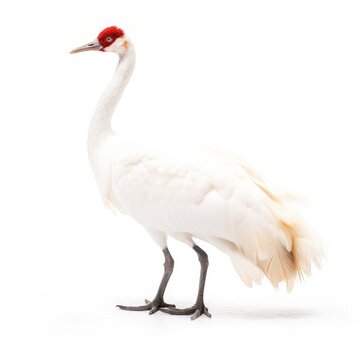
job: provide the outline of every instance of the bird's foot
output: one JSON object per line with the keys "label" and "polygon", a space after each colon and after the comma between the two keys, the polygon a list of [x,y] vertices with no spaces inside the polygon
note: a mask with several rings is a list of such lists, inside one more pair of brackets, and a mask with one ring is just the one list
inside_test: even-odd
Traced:
{"label": "bird's foot", "polygon": [[145,299],[145,305],[139,306],[131,306],[117,305],[115,306],[123,310],[132,311],[149,311],[149,315],[153,314],[159,310],[165,308],[175,308],[175,305],[171,304],[168,304],[161,299],[156,298],[152,301],[148,301],[150,300]]}
{"label": "bird's foot", "polygon": [[207,307],[205,307],[204,303],[200,303],[188,308],[182,309],[172,308],[160,309],[160,311],[168,314],[175,315],[191,315],[192,313],[191,320],[195,320],[196,319],[202,315],[204,315],[210,318],[212,316],[211,315],[208,311]]}

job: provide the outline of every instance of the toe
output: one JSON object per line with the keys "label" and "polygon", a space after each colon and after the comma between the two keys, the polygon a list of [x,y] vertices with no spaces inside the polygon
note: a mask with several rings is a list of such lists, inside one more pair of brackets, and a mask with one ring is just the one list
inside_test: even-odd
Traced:
{"label": "toe", "polygon": [[176,305],[172,304],[169,304],[165,303],[161,306],[163,307],[170,308],[176,308]]}
{"label": "toe", "polygon": [[201,312],[198,308],[192,316],[191,315],[191,320],[195,320],[196,319],[201,315]]}
{"label": "toe", "polygon": [[194,310],[193,308],[182,309],[172,308],[161,308],[160,311],[171,315],[188,315],[193,314]]}
{"label": "toe", "polygon": [[210,318],[211,318],[211,314],[209,313],[207,308],[205,308],[203,312],[204,315]]}
{"label": "toe", "polygon": [[145,311],[150,309],[151,307],[149,305],[137,306],[127,306],[121,305],[117,305],[115,306],[121,309],[121,310],[134,311]]}
{"label": "toe", "polygon": [[149,315],[151,315],[157,312],[159,309],[158,307],[152,307],[150,311],[149,310]]}

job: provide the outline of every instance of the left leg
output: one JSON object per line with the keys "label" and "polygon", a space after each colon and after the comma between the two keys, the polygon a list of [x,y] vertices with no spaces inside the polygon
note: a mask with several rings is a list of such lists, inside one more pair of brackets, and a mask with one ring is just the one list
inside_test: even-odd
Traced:
{"label": "left leg", "polygon": [[136,311],[145,311],[149,310],[150,315],[156,312],[161,308],[171,308],[175,307],[175,305],[164,303],[164,295],[166,287],[173,271],[174,265],[174,261],[166,245],[166,236],[161,233],[149,232],[157,243],[163,248],[163,253],[165,258],[164,269],[164,273],[159,287],[157,293],[155,297],[152,301],[145,300],[146,305],[136,306],[130,306],[118,305],[116,306],[123,310]]}

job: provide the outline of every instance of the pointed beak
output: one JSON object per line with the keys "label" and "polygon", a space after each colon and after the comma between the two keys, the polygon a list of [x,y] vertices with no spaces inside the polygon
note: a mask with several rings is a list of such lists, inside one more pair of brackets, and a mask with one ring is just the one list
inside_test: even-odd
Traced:
{"label": "pointed beak", "polygon": [[94,50],[96,51],[101,49],[102,47],[102,46],[97,39],[89,43],[82,46],[76,48],[71,51],[70,54],[73,54],[81,52]]}

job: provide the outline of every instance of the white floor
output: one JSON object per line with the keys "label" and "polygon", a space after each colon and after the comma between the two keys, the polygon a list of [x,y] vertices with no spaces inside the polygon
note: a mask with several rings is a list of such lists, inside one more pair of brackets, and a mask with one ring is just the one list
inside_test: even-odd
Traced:
{"label": "white floor", "polygon": [[[294,359],[336,357],[355,359],[360,355],[356,342],[354,320],[346,310],[329,306],[325,298],[321,299],[317,298],[312,304],[295,302],[290,299],[270,302],[258,300],[255,304],[244,300],[216,303],[209,300],[208,304],[213,315],[211,320],[204,317],[192,322],[186,317],[171,317],[161,313],[149,316],[145,313],[132,313],[119,311],[113,307],[118,301],[117,297],[102,293],[53,293],[42,296],[33,307],[28,323],[28,342],[25,348],[21,347],[17,349],[23,357],[30,354],[36,359],[103,359],[136,358],[181,359],[188,357],[235,358],[258,359],[265,357],[275,357],[281,359]],[[124,297],[123,301],[134,303],[140,299]],[[244,290],[243,298],[248,297]],[[179,302],[184,306],[186,302]]]}
{"label": "white floor", "polygon": [[[67,283],[51,283],[58,265],[48,268],[49,273],[45,273],[32,284],[36,286],[25,295],[30,297],[19,305],[19,321],[12,331],[18,331],[23,326],[18,334],[10,333],[13,358],[48,359],[153,359],[179,359],[201,357],[258,359],[262,358],[295,359],[333,358],[358,359],[360,354],[356,341],[359,322],[357,308],[359,297],[356,293],[346,293],[350,283],[339,281],[343,278],[327,263],[321,271],[297,286],[290,295],[284,289],[275,292],[269,285],[248,289],[242,284],[226,258],[213,249],[205,245],[211,260],[206,291],[206,303],[212,315],[211,319],[202,317],[192,322],[189,317],[174,317],[160,312],[150,316],[146,313],[136,313],[121,311],[114,306],[119,303],[135,305],[143,302],[144,298],[153,295],[162,272],[162,257],[150,241],[144,252],[135,257],[137,244],[133,246],[133,252],[108,255],[111,263],[116,256],[119,260],[109,265],[112,271],[103,266],[96,268],[96,261],[105,253],[101,250],[87,255],[94,263],[80,261],[75,265],[70,261],[58,279],[67,278]],[[197,257],[184,246],[175,242],[170,244],[174,255],[176,268],[167,290],[167,301],[176,303],[180,307],[190,306],[195,298],[198,275]],[[137,268],[136,257],[144,267]],[[125,261],[132,255],[134,260]],[[97,291],[90,291],[91,286]]]}

